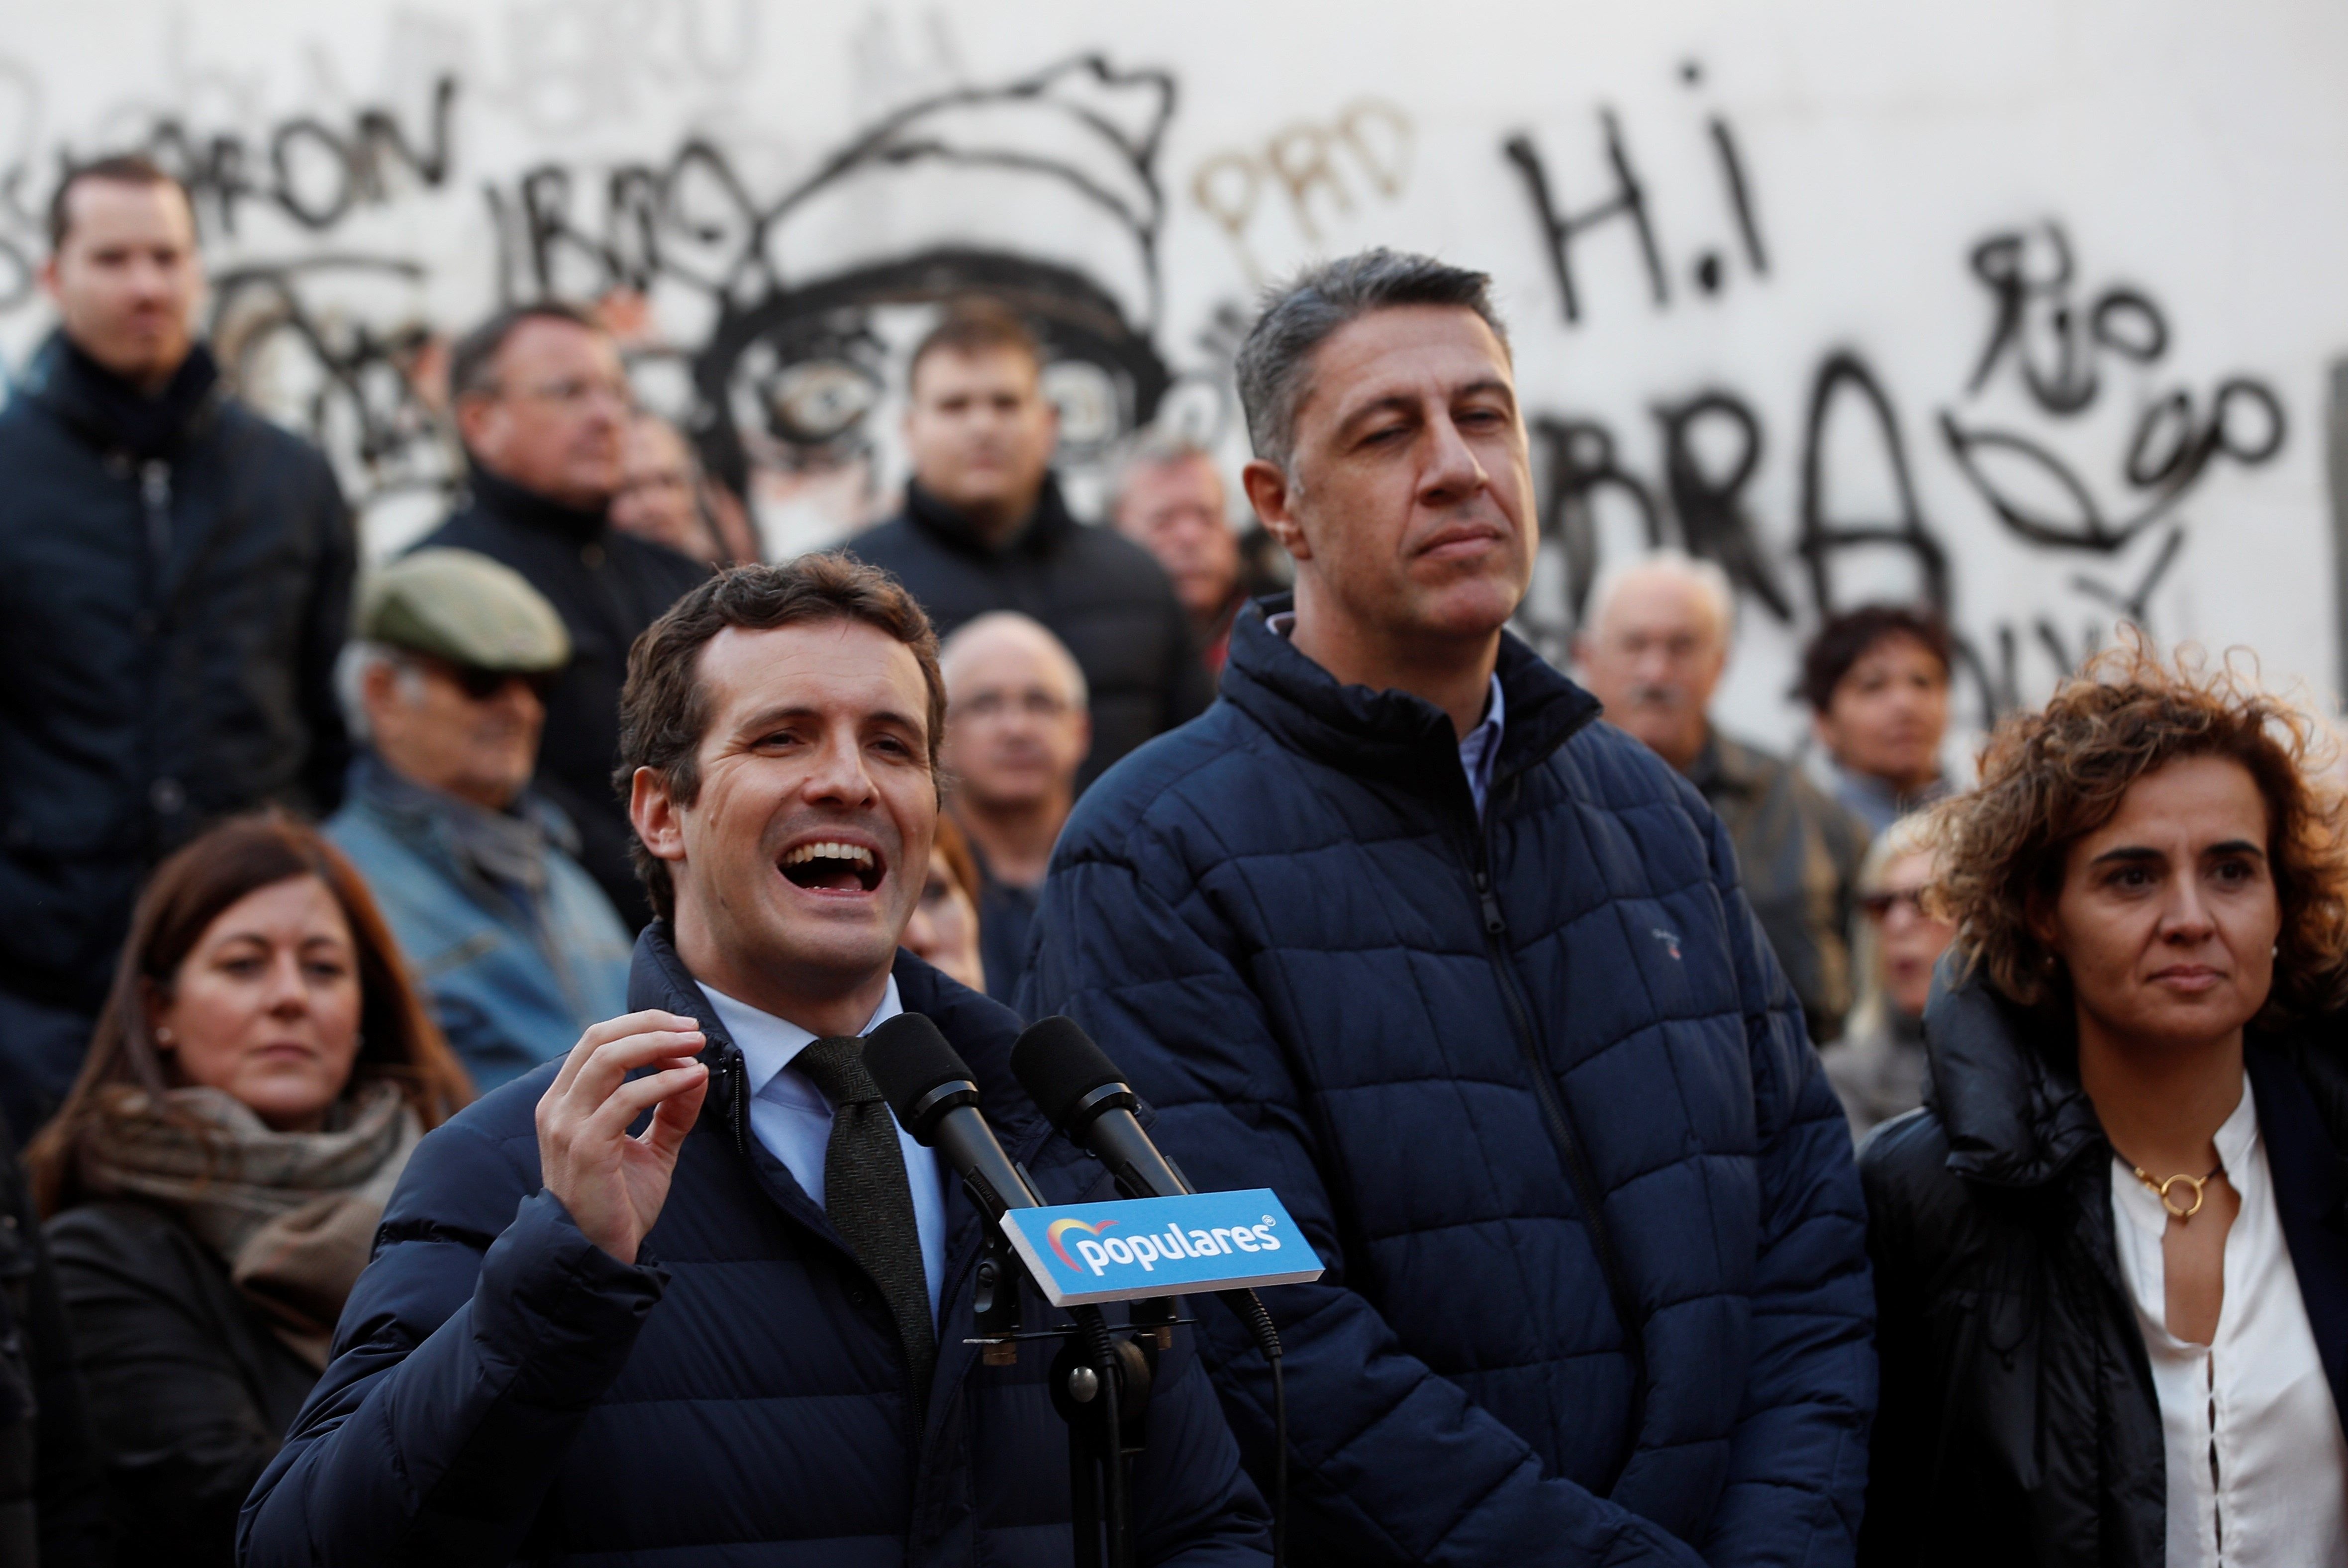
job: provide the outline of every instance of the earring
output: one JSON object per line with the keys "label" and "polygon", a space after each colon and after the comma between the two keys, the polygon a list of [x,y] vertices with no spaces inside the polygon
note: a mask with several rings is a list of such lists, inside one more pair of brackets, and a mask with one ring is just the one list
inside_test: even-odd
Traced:
{"label": "earring", "polygon": [[158,1026],[153,1032],[154,1042],[159,1046],[170,1046],[175,1044],[175,1037],[172,1031],[167,1026]]}

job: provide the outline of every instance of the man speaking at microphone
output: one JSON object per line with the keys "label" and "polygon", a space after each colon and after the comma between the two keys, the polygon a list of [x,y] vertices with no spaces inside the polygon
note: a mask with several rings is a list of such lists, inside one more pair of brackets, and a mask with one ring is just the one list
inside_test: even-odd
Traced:
{"label": "man speaking at microphone", "polygon": [[[592,1027],[567,1058],[495,1091],[420,1144],[386,1211],[376,1257],[353,1294],[326,1374],[244,1510],[240,1556],[247,1565],[654,1562],[668,1564],[1066,1564],[1071,1554],[1067,1433],[1044,1387],[1050,1346],[1028,1346],[1015,1367],[983,1367],[971,1339],[982,1218],[932,1151],[902,1135],[863,1065],[861,1035],[901,1011],[926,1014],[973,1068],[989,1120],[1049,1202],[1113,1197],[1104,1171],[1048,1129],[1008,1069],[1018,1019],[897,946],[924,885],[940,799],[936,752],[943,699],[933,634],[919,606],[884,573],[836,557],[808,557],[785,567],[741,567],[695,588],[637,642],[622,702],[622,770],[655,921],[638,940],[626,1016]],[[1263,1561],[1266,1517],[1185,1335],[1162,1360],[1130,1486],[1136,1562],[1207,1567]]]}
{"label": "man speaking at microphone", "polygon": [[[1322,1280],[1263,1293],[1285,1341],[1292,1548],[1298,1563],[1839,1564],[1853,1561],[1875,1376],[1861,1208],[1846,1126],[1740,887],[1729,840],[1700,797],[1504,626],[1527,591],[1537,537],[1526,428],[1487,277],[1424,258],[1375,251],[1320,266],[1270,299],[1236,365],[1255,457],[1243,476],[1257,513],[1297,561],[1296,593],[1241,614],[1215,708],[1127,758],[1084,797],[1060,839],[1041,899],[1027,1011],[1071,1013],[1159,1108],[1156,1141],[1200,1189],[1272,1188],[1329,1266]],[[1271,1379],[1239,1324],[1208,1304],[1209,1356],[1253,1471],[1268,1473]]]}

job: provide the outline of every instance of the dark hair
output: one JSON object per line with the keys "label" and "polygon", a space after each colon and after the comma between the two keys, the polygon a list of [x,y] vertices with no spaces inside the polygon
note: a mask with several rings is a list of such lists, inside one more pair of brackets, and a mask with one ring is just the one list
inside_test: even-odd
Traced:
{"label": "dark hair", "polygon": [[1921,645],[1940,663],[1945,681],[1952,669],[1952,638],[1945,622],[1929,607],[1878,603],[1829,618],[1806,646],[1797,693],[1818,716],[1828,713],[1836,690],[1855,665],[1879,644],[1896,637],[1906,637]]}
{"label": "dark hair", "polygon": [[46,1216],[78,1202],[77,1150],[126,1109],[127,1090],[158,1094],[171,1087],[153,1038],[147,1001],[149,991],[169,994],[190,954],[222,913],[254,892],[296,878],[315,877],[328,888],[351,928],[361,992],[360,1047],[351,1081],[379,1078],[395,1080],[427,1130],[438,1125],[472,1098],[472,1085],[413,986],[397,947],[364,880],[344,855],[314,829],[274,810],[221,822],[180,849],[157,867],[137,903],[126,944],[80,1073],[60,1109],[30,1142],[24,1155],[36,1205]]}
{"label": "dark hair", "polygon": [[1468,308],[1484,321],[1507,352],[1507,332],[1491,300],[1489,274],[1449,265],[1429,257],[1380,247],[1309,268],[1263,294],[1260,314],[1236,356],[1236,377],[1253,453],[1285,469],[1292,457],[1294,419],[1306,393],[1313,356],[1323,342],[1358,317],[1378,310],[1426,305]]}
{"label": "dark hair", "polygon": [[920,340],[907,366],[907,388],[910,393],[923,362],[935,352],[946,351],[972,357],[1005,349],[1024,355],[1040,371],[1045,355],[1037,338],[1020,315],[1000,301],[985,295],[967,295],[951,303],[942,319]]}
{"label": "dark hair", "polygon": [[2142,639],[2131,637],[2063,682],[2044,709],[2010,717],[1994,730],[1982,753],[1978,789],[1934,809],[1930,833],[1940,860],[1933,900],[1956,926],[1954,948],[1996,991],[2023,1006],[2059,1005],[2067,992],[2052,954],[2034,927],[2059,893],[2072,845],[2112,819],[2134,783],[2174,760],[2197,757],[2227,758],[2246,769],[2262,796],[2268,819],[2268,856],[2281,915],[2273,988],[2264,1015],[2282,1018],[2324,1011],[2348,998],[2348,846],[2339,793],[2318,777],[2335,744],[2312,717],[2230,666],[2209,671],[2190,654],[2165,665]]}
{"label": "dark hair", "polygon": [[533,319],[567,323],[601,335],[606,330],[585,308],[566,302],[548,299],[504,307],[459,338],[450,351],[448,368],[449,397],[452,400],[469,394],[490,392],[494,386],[492,368],[498,355],[515,332]]}
{"label": "dark hair", "polygon": [[[702,648],[727,627],[760,630],[838,618],[873,626],[912,650],[928,691],[927,747],[932,775],[941,779],[938,758],[946,706],[934,629],[918,603],[890,574],[845,555],[821,552],[780,564],[754,563],[730,568],[698,583],[639,636],[631,649],[620,706],[620,747],[613,787],[625,797],[638,769],[649,769],[664,780],[674,801],[690,806],[698,795],[697,752],[712,717],[697,665]],[[674,919],[674,887],[668,866],[635,841],[633,860],[656,916]]]}
{"label": "dark hair", "polygon": [[70,192],[77,186],[88,181],[102,181],[142,187],[169,186],[178,191],[193,215],[193,201],[184,182],[143,153],[115,154],[68,167],[53,191],[47,211],[47,229],[51,251],[61,249],[70,230]]}

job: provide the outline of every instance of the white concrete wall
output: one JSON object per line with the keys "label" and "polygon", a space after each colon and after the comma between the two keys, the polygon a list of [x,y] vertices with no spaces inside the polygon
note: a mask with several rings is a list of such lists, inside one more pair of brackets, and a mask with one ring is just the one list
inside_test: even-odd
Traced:
{"label": "white concrete wall", "polygon": [[[2333,683],[2333,562],[2323,479],[2324,366],[2348,348],[2348,10],[2324,0],[2008,0],[1408,4],[1019,4],[932,9],[701,0],[221,0],[73,6],[11,2],[0,53],[0,360],[16,366],[48,325],[29,276],[58,159],[155,143],[195,174],[226,340],[256,396],[334,449],[383,550],[431,519],[451,467],[407,373],[498,299],[553,289],[616,299],[647,397],[708,428],[739,432],[769,545],[803,548],[887,507],[902,470],[895,437],[898,362],[938,291],[975,276],[1018,282],[1055,317],[1060,396],[1078,470],[1148,407],[1239,448],[1227,362],[1258,284],[1309,258],[1378,242],[1423,249],[1493,272],[1511,320],[1554,538],[1528,622],[1553,638],[1570,624],[1573,568],[1619,556],[1652,525],[1740,563],[1744,645],[1722,702],[1730,726],[1782,743],[1802,727],[1785,695],[1794,648],[1826,604],[1920,591],[1934,554],[1969,655],[1964,712],[2036,695],[2129,604],[2164,638],[2255,645],[2271,671]],[[1608,127],[1643,197],[1644,227],[1623,207],[1567,242],[1573,314],[1533,187],[1569,222],[1619,195]]]}

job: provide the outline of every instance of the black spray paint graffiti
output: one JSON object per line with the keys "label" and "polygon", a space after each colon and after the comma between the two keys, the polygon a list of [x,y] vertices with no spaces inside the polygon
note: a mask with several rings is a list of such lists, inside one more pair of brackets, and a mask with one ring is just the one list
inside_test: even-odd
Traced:
{"label": "black spray paint graffiti", "polygon": [[[1597,112],[1610,190],[1601,200],[1568,211],[1541,152],[1529,133],[1513,134],[1503,142],[1503,153],[1519,173],[1543,239],[1544,250],[1567,324],[1579,323],[1584,309],[1573,262],[1576,247],[1610,224],[1623,223],[1635,244],[1654,307],[1667,307],[1672,299],[1672,277],[1646,183],[1632,156],[1615,110],[1602,106]],[[1705,119],[1704,133],[1738,249],[1755,277],[1766,277],[1769,263],[1746,166],[1735,135],[1725,118],[1715,113]],[[1724,246],[1700,250],[1691,266],[1691,279],[1700,294],[1719,294],[1727,281],[1728,263]],[[1702,83],[1702,68],[1692,61],[1682,67],[1682,81],[1693,89]]]}
{"label": "black spray paint graffiti", "polygon": [[[2096,610],[2072,638],[2047,614],[1992,623],[1979,641],[1959,634],[1959,660],[1983,725],[2022,699],[2025,644],[2061,674],[2091,655],[2113,618],[2150,626],[2153,596],[2188,543],[2178,510],[2223,458],[2248,468],[2273,459],[2287,437],[2281,400],[2263,380],[2227,376],[2202,400],[2180,387],[2147,400],[2114,466],[2123,498],[2108,500],[2048,440],[1941,410],[1935,423],[1960,472],[2010,533],[2037,549],[2081,552],[2089,562],[2112,562],[2140,536],[2163,529],[2145,561],[2120,583],[2082,570],[2061,582]],[[1782,624],[1802,620],[1746,497],[1765,458],[1765,424],[1751,400],[1716,384],[1651,405],[1661,460],[1653,478],[1633,470],[1614,429],[1595,418],[1545,413],[1530,422],[1547,480],[1542,531],[1563,564],[1563,600],[1528,614],[1528,630],[1560,655],[1603,564],[1601,506],[1626,508],[1645,547],[1673,543],[1722,565],[1742,593]],[[1890,560],[1909,595],[1956,618],[1950,551],[1921,506],[1903,421],[1882,379],[1857,348],[1829,351],[1810,374],[1791,548],[1807,583],[1809,616],[1824,618],[1856,603],[1842,577],[1857,559]],[[2058,223],[1993,234],[1971,252],[1971,272],[1990,297],[1990,325],[1964,396],[1977,397],[2010,365],[2035,414],[2060,424],[2091,410],[2107,386],[2106,361],[2147,372],[2169,351],[2168,317],[2145,290],[2116,284],[2076,303],[2071,244]],[[1596,129],[1606,178],[1598,197],[1573,207],[1529,134],[1507,138],[1500,150],[1520,174],[1566,323],[1578,325],[1591,309],[1574,266],[1579,249],[1607,230],[1633,247],[1652,308],[1670,308],[1673,276],[1650,192],[1616,113],[1601,107]],[[1704,124],[1723,207],[1752,276],[1766,278],[1768,257],[1746,162],[1729,122],[1715,114]],[[1889,476],[1890,499],[1859,513],[1842,503],[1832,459],[1857,452],[1870,476]],[[1720,247],[1700,252],[1692,273],[1700,294],[1716,294],[1725,279]]]}

